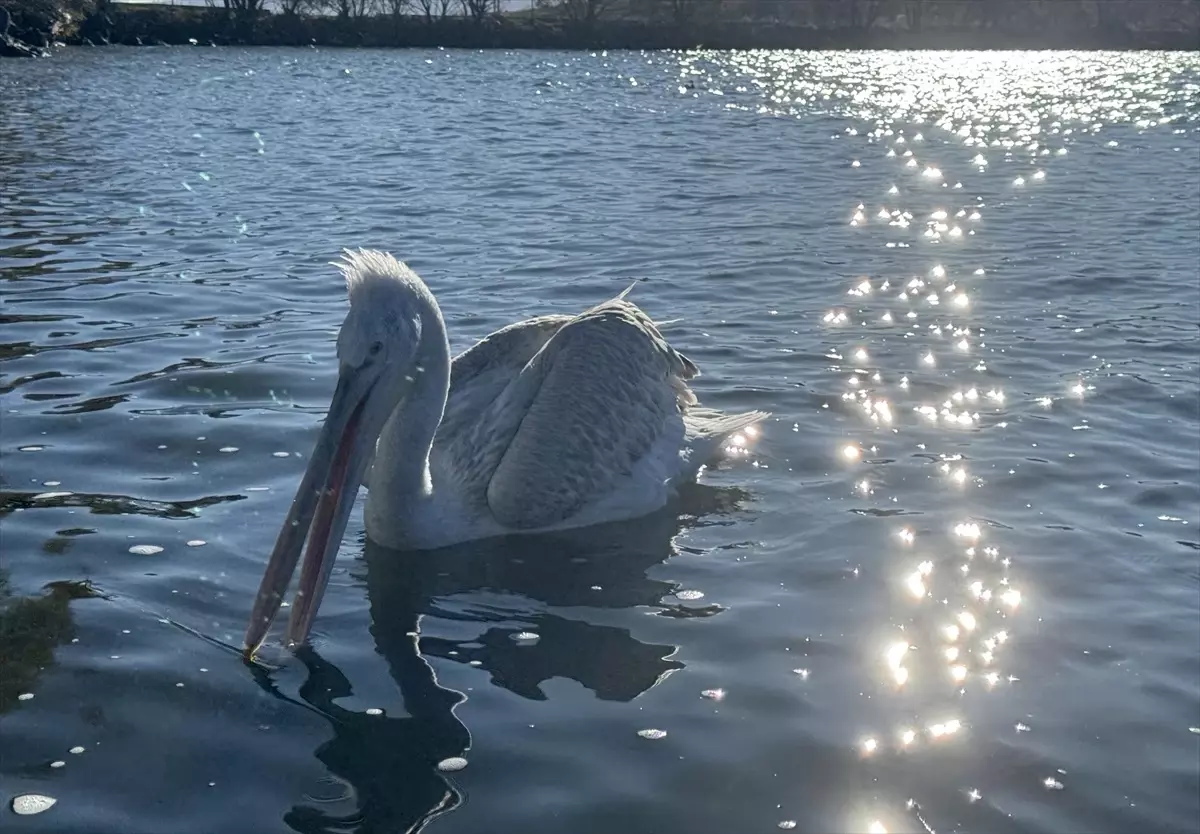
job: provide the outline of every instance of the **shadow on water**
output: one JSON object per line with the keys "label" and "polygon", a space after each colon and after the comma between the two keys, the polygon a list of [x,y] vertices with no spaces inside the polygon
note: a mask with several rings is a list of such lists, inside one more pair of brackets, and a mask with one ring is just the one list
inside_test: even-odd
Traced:
{"label": "shadow on water", "polygon": [[[677,583],[648,577],[646,572],[678,553],[674,540],[682,530],[704,524],[704,517],[738,511],[750,495],[739,488],[692,485],[672,509],[637,521],[554,534],[476,542],[431,553],[400,553],[366,542],[364,553],[372,635],[403,700],[407,716],[375,715],[346,709],[336,702],[353,695],[353,685],[342,671],[309,646],[295,653],[308,674],[294,699],[280,690],[269,667],[252,665],[255,681],[273,696],[316,711],[328,720],[335,736],[315,750],[315,756],[347,790],[341,796],[313,802],[332,805],[350,799],[355,807],[343,814],[301,803],[285,813],[284,823],[301,834],[411,834],[464,802],[461,792],[437,766],[446,759],[464,755],[471,745],[471,733],[455,711],[467,696],[440,684],[428,658],[470,665],[488,673],[493,684],[527,699],[545,700],[539,684],[554,677],[573,679],[604,700],[630,701],[684,665],[672,659],[676,646],[642,643],[626,629],[586,622],[582,610],[563,615],[547,609],[627,609],[644,606],[669,615],[683,608],[662,601],[678,589]],[[420,635],[424,615],[483,626],[482,636],[462,640]],[[513,639],[521,631],[533,631],[540,638],[532,646]],[[708,607],[691,610],[711,614],[721,610]]]}
{"label": "shadow on water", "polygon": [[44,492],[0,490],[0,518],[6,518],[16,511],[38,508],[83,508],[96,515],[139,515],[159,518],[178,519],[192,518],[205,508],[228,502],[244,500],[246,496],[238,494],[208,496],[186,501],[159,501],[115,494],[90,494],[67,492]]}
{"label": "shadow on water", "polygon": [[90,583],[82,581],[61,581],[48,584],[41,596],[14,596],[10,590],[8,573],[0,570],[0,714],[7,712],[17,704],[21,694],[34,690],[37,678],[54,665],[54,651],[74,636],[75,628],[70,606],[73,600],[103,596]]}

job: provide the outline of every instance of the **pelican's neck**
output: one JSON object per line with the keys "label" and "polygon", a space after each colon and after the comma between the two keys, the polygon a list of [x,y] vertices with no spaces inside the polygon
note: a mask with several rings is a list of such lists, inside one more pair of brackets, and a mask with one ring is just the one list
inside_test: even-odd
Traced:
{"label": "pelican's neck", "polygon": [[407,510],[432,493],[433,485],[430,478],[429,457],[435,435],[442,419],[448,395],[451,362],[445,325],[436,303],[431,296],[421,313],[421,339],[413,365],[395,371],[412,377],[411,387],[385,424],[378,439],[369,487],[367,528],[370,533],[382,524],[390,528],[402,520]]}

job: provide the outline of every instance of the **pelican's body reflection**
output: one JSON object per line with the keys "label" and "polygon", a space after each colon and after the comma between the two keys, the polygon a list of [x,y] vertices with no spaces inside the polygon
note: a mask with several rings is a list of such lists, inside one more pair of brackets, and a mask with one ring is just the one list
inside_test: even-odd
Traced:
{"label": "pelican's body reflection", "polygon": [[[364,551],[372,635],[403,698],[407,716],[370,715],[341,708],[335,701],[352,695],[352,686],[341,671],[307,647],[296,653],[309,672],[299,697],[329,720],[335,736],[316,750],[316,755],[334,777],[348,785],[356,808],[340,815],[314,804],[296,805],[284,820],[296,832],[375,834],[413,832],[462,803],[462,795],[437,765],[447,758],[463,755],[470,745],[470,732],[454,710],[466,696],[439,685],[426,656],[470,664],[490,673],[492,683],[529,699],[544,699],[540,683],[555,676],[574,679],[602,699],[629,701],[684,664],[672,659],[676,646],[642,643],[627,630],[554,613],[555,608],[611,608],[652,607],[669,616],[704,616],[721,610],[715,607],[685,609],[663,601],[677,589],[676,583],[648,578],[646,571],[677,553],[674,539],[682,529],[701,524],[706,516],[735,511],[748,494],[736,488],[691,485],[673,506],[645,519],[561,533],[483,541],[429,553],[400,553],[367,543]],[[422,615],[474,625],[476,634],[462,639],[418,635]],[[539,636],[535,645],[522,645],[513,637],[526,630]],[[281,698],[268,674],[259,670],[259,683]]]}

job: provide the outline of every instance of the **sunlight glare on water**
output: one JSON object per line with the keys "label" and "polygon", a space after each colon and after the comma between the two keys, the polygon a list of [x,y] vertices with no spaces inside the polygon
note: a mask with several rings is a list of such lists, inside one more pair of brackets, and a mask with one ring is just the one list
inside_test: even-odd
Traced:
{"label": "sunlight glare on water", "polygon": [[[55,795],[45,814],[63,834],[87,831],[97,813],[131,831],[506,831],[1086,831],[1183,830],[1197,818],[1197,476],[1200,219],[1200,61],[1157,53],[567,52],[149,49],[71,50],[0,76],[0,157],[14,198],[0,209],[4,344],[0,346],[5,561],[0,571],[0,617],[36,638],[27,657],[1,659],[0,720],[8,797]],[[726,455],[667,517],[584,536],[498,542],[414,557],[363,544],[361,511],[352,516],[309,652],[293,658],[276,642],[263,666],[247,671],[234,654],[258,579],[310,451],[336,376],[332,337],[345,313],[344,290],[327,265],[343,246],[380,246],[410,260],[440,299],[454,351],[523,316],[581,310],[628,287],[671,342],[703,369],[694,386],[706,406],[773,411],[772,421],[732,437]],[[163,748],[179,754],[170,767],[144,767]]]}

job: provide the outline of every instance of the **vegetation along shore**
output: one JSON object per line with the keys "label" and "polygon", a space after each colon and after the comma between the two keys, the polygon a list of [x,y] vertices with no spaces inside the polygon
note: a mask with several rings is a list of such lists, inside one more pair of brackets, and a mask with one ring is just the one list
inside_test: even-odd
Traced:
{"label": "vegetation along shore", "polygon": [[781,48],[818,49],[1200,49],[1200,0],[208,0],[209,5],[132,4],[103,0],[0,0],[0,56],[47,56],[57,44],[333,46],[588,49]]}

